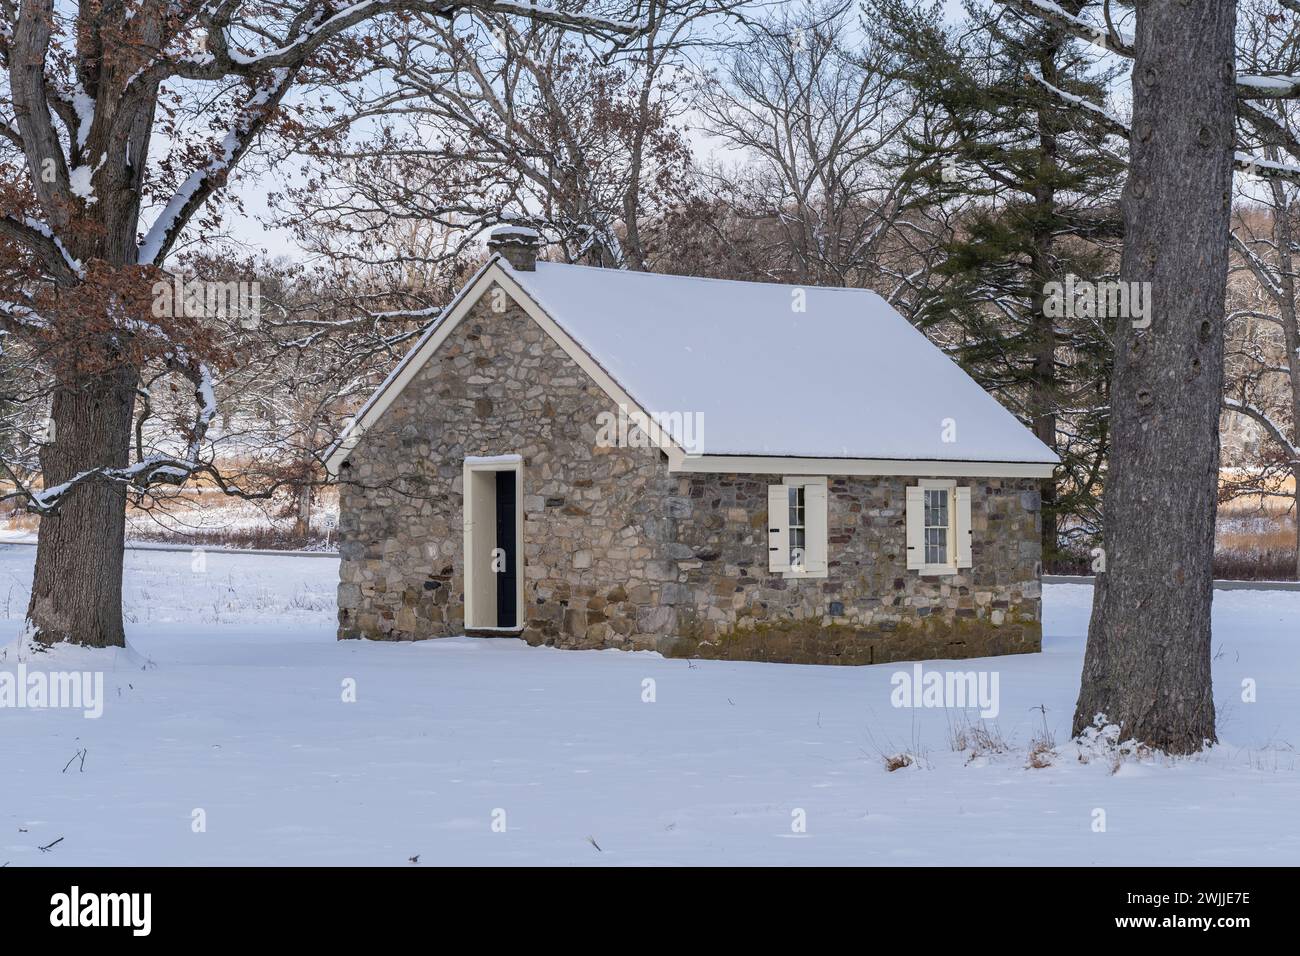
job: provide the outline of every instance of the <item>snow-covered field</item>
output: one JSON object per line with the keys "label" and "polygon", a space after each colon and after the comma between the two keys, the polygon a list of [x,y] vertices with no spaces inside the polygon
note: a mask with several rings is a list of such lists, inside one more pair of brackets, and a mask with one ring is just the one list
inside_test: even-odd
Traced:
{"label": "snow-covered field", "polygon": [[[891,676],[912,664],[846,668],[666,660],[652,654],[554,651],[504,639],[457,639],[400,645],[333,640],[335,559],[209,554],[201,571],[186,552],[128,552],[125,596],[131,651],[60,650],[28,660],[18,643],[34,548],[0,544],[0,669],[103,670],[106,696],[102,718],[86,719],[78,709],[0,709],[0,864],[396,864],[592,864],[1300,864],[1300,777],[1295,746],[1300,739],[1300,592],[1216,592],[1215,683],[1222,745],[1192,759],[1117,758],[1100,744],[1084,754],[1066,739],[1078,681],[1091,589],[1068,584],[1047,587],[1044,654],[924,666],[997,674],[1000,714],[985,724],[994,745],[952,749],[962,727],[982,727],[977,712],[891,707]],[[1058,743],[1051,767],[1028,769],[1028,749],[1042,727],[1041,705]],[[912,765],[890,773],[883,758],[910,753]],[[1258,702],[1242,702],[1245,679],[1256,682]],[[343,702],[348,680],[355,682],[355,702]]]}

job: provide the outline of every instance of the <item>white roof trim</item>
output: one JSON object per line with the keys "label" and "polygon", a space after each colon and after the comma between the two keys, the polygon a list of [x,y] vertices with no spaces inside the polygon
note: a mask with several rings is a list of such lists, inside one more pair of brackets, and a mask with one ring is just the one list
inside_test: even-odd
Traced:
{"label": "white roof trim", "polygon": [[1024,462],[955,461],[908,459],[812,458],[768,456],[695,455],[669,450],[669,471],[677,473],[763,474],[836,476],[911,476],[1011,478],[1051,478],[1056,466],[1050,463]]}
{"label": "white roof trim", "polygon": [[[490,260],[473,275],[436,321],[428,328],[361,408],[348,422],[337,440],[326,452],[325,467],[330,475],[337,475],[340,465],[373,424],[379,418],[445,337],[444,326],[454,326],[478,297],[472,293],[496,260]],[[427,348],[436,335],[437,341]]]}
{"label": "white roof trim", "polygon": [[644,416],[651,443],[667,452],[671,472],[706,473],[969,477],[1006,477],[1051,478],[1056,463],[1017,461],[827,458],[744,455],[689,455],[586,349],[557,323],[524,287],[498,253],[479,270],[373,394],[327,453],[325,464],[330,474],[336,475],[343,462],[493,283],[500,285],[601,389],[612,401]]}
{"label": "white roof trim", "polygon": [[[993,396],[877,293],[863,289],[781,285],[538,262],[534,271],[515,271],[519,285],[645,407],[679,414],[683,425],[661,421],[690,451],[709,455],[1059,463],[1058,457]],[[686,421],[696,426],[700,444],[687,440]]]}
{"label": "white roof trim", "polygon": [[493,283],[500,285],[524,310],[612,400],[645,417],[649,440],[662,449],[684,453],[671,437],[605,370],[600,364],[551,318],[500,263],[502,258],[498,253],[472,277],[436,323],[429,328],[362,408],[328,452],[325,463],[328,473],[335,475],[350,453],[412,380]]}

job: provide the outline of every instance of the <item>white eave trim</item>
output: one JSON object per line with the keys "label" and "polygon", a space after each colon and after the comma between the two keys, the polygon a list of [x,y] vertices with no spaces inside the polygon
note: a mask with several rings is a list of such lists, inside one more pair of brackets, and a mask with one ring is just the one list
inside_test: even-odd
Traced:
{"label": "white eave trim", "polygon": [[955,461],[906,459],[828,458],[722,455],[692,455],[669,448],[669,472],[693,473],[876,476],[913,476],[967,478],[1051,478],[1057,465],[1053,463],[990,461]]}
{"label": "white eave trim", "polygon": [[430,327],[363,407],[326,455],[325,466],[330,475],[337,475],[340,467],[363,437],[422,368],[493,283],[500,285],[524,310],[606,394],[616,404],[625,405],[630,413],[639,412],[647,424],[648,435],[653,445],[670,454],[684,452],[645,410],[609,374],[605,369],[552,318],[539,305],[517,280],[513,270],[503,265],[501,255],[496,255],[469,281],[449,306],[443,317]]}
{"label": "white eave trim", "polygon": [[422,335],[346,426],[336,441],[327,451],[324,464],[328,473],[336,476],[341,465],[369,429],[401,392],[477,299],[479,295],[472,294],[495,264],[495,259],[485,264],[466,284],[443,313]]}

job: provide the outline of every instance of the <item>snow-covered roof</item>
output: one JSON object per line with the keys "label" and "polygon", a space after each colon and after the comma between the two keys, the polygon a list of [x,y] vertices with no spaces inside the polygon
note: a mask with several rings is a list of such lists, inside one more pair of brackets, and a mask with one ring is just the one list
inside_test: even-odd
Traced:
{"label": "snow-covered roof", "polygon": [[[535,271],[516,270],[498,253],[478,271],[374,393],[325,456],[332,474],[493,282],[517,286],[527,309],[612,398],[650,416],[675,444],[666,446],[676,469],[778,473],[805,466],[847,474],[912,474],[914,460],[926,474],[1048,476],[1058,457],[878,295],[868,291],[717,280],[538,262]],[[997,470],[980,463],[1007,463]]]}
{"label": "snow-covered roof", "polygon": [[489,239],[501,240],[513,238],[536,239],[540,238],[538,231],[528,226],[509,224],[504,224],[493,227],[488,234]]}
{"label": "snow-covered roof", "polygon": [[706,455],[1056,463],[1058,456],[878,295],[868,290],[810,287],[710,279],[538,262],[535,271],[514,270],[503,261],[512,278],[648,413],[701,414],[703,451]]}

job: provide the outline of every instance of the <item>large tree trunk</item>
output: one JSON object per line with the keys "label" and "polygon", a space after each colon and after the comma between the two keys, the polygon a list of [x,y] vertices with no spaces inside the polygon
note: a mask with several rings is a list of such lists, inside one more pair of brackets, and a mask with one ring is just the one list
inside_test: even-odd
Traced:
{"label": "large tree trunk", "polygon": [[[1296,580],[1300,582],[1300,463],[1291,470],[1292,493],[1294,497],[1291,502],[1292,508],[1291,515],[1295,517],[1296,529]],[[1290,432],[1300,438],[1300,423]],[[1297,410],[1297,415],[1300,415],[1300,410]]]}
{"label": "large tree trunk", "polygon": [[[55,514],[41,517],[33,589],[27,617],[36,639],[47,644],[65,641],[96,647],[125,646],[121,600],[126,488],[121,483],[93,480],[72,487]],[[138,375],[134,370],[117,370],[90,380],[58,385],[52,402],[53,441],[41,450],[44,485],[49,489],[101,465],[118,469],[127,465]]]}
{"label": "large tree trunk", "polygon": [[1223,325],[1229,238],[1234,116],[1234,3],[1221,0],[1151,0],[1137,4],[1131,164],[1121,203],[1125,229],[1121,279],[1151,283],[1151,326],[1139,332],[1124,318],[1118,322],[1112,401],[1112,446],[1104,497],[1106,572],[1098,578],[1074,729],[1078,734],[1101,713],[1122,735],[1175,754],[1194,752],[1216,739],[1211,684],[1210,610],[1218,463],[1218,426],[1223,374]]}
{"label": "large tree trunk", "polygon": [[[303,475],[301,483],[294,489],[296,501],[295,518],[292,535],[305,542],[310,534],[310,526],[312,511],[314,459],[309,455],[301,461]],[[314,423],[318,421],[314,414],[311,419],[313,423],[306,433],[307,449],[315,448],[319,434],[319,425]],[[312,414],[310,408],[307,413]]]}
{"label": "large tree trunk", "polygon": [[[1294,238],[1292,226],[1293,207],[1286,187],[1277,181],[1270,181],[1273,200],[1273,221],[1272,236],[1278,259],[1278,285],[1280,289],[1280,313],[1289,374],[1291,422],[1289,440],[1293,446],[1300,444],[1300,325],[1297,321],[1295,265],[1292,249]],[[1296,524],[1296,539],[1295,570],[1296,578],[1300,581],[1300,461],[1292,466],[1294,516]],[[1270,151],[1270,158],[1279,154]]]}
{"label": "large tree trunk", "polygon": [[296,509],[292,535],[297,539],[306,540],[310,532],[311,510],[313,487],[307,480],[296,489]]}
{"label": "large tree trunk", "polygon": [[[1296,305],[1296,295],[1293,258],[1290,253],[1292,235],[1289,223],[1280,233],[1286,251],[1281,257],[1282,268],[1281,282],[1284,292],[1282,315],[1284,322],[1284,340],[1287,351],[1291,394],[1291,425],[1289,439],[1293,446],[1300,447],[1300,326],[1297,322]],[[1293,492],[1293,514],[1296,536],[1295,565],[1295,578],[1300,581],[1300,462],[1294,462],[1292,468]],[[1291,211],[1289,207],[1283,207],[1288,217]]]}

